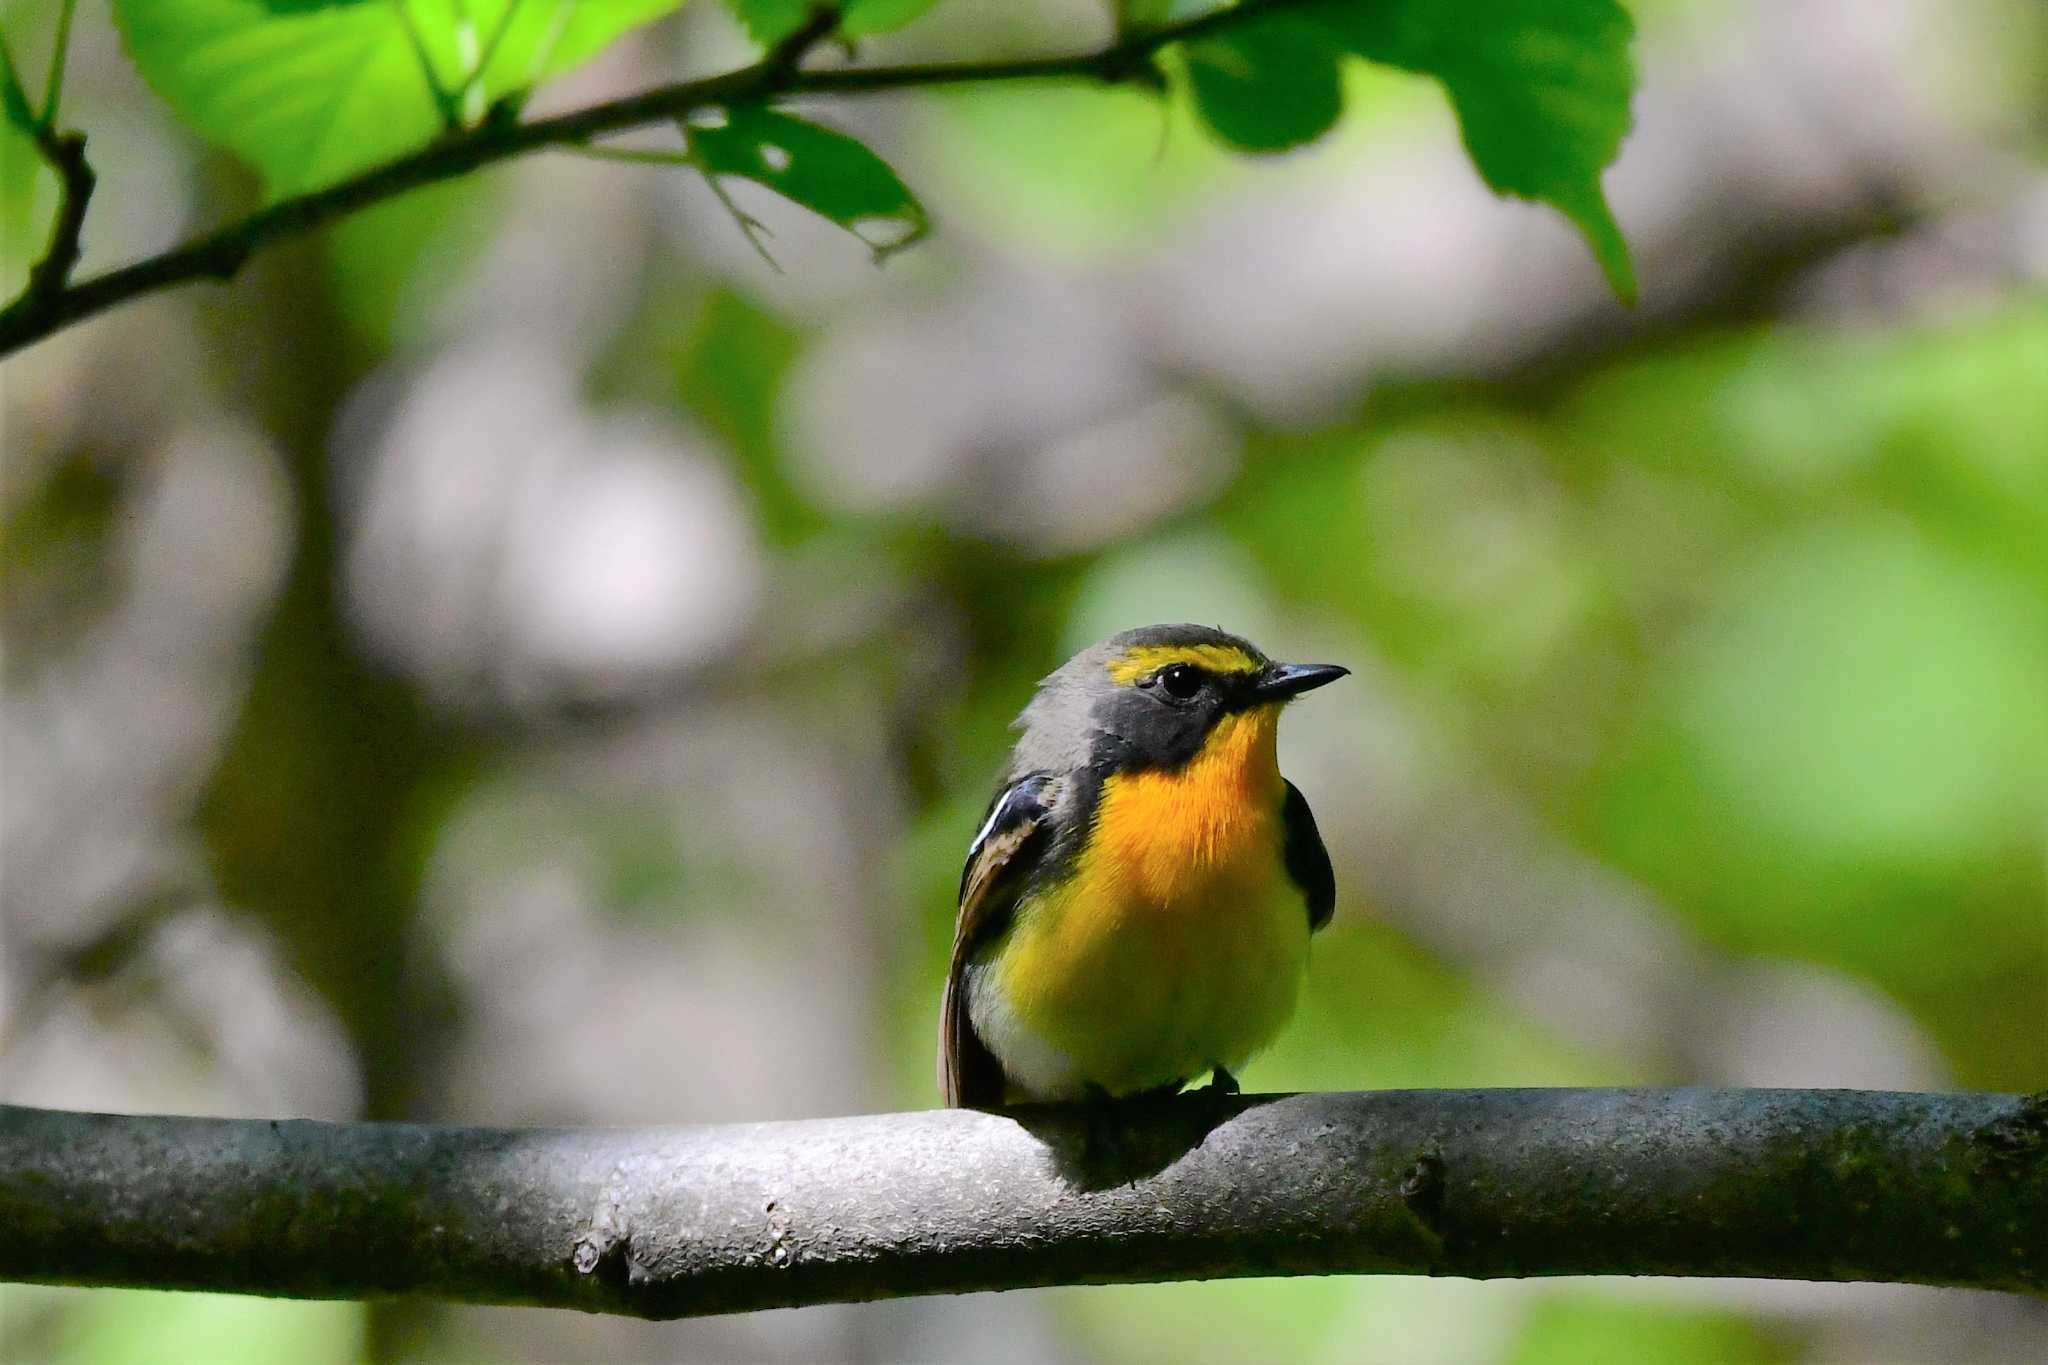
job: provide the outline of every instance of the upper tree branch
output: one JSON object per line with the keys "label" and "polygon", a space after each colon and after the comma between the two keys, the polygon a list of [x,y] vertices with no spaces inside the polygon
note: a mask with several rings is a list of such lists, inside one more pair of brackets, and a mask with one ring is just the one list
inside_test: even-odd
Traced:
{"label": "upper tree branch", "polygon": [[493,118],[327,187],[277,201],[234,222],[152,257],[58,289],[32,287],[0,313],[0,358],[131,299],[196,280],[231,278],[255,252],[276,240],[315,229],[389,198],[547,147],[576,147],[608,134],[673,121],[695,110],[800,95],[852,95],[939,85],[1058,79],[1157,82],[1152,58],[1168,44],[1214,34],[1259,15],[1304,0],[1241,0],[1238,4],[1160,28],[1132,33],[1092,52],[1015,60],[809,71],[799,69],[803,55],[836,26],[836,13],[826,10],[751,66],[715,76],[665,85],[530,123]]}
{"label": "upper tree branch", "polygon": [[644,1130],[508,1130],[110,1116],[0,1107],[0,1278],[323,1297],[402,1293],[667,1317],[904,1295],[1044,1285],[1341,1272],[1459,1275],[1650,1274],[1911,1282],[2048,1291],[2048,1097],[1835,1091],[1502,1090],[1297,1095],[1142,1105],[1108,1138],[1077,1113],[943,1111],[786,1123]]}

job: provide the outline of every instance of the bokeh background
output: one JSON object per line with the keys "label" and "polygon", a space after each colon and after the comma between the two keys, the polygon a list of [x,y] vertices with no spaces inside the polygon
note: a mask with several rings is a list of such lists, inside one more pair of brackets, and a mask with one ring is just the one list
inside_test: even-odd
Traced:
{"label": "bokeh background", "polygon": [[[931,1050],[959,861],[1032,681],[1085,642],[1155,619],[1226,624],[1286,657],[1345,661],[1356,676],[1289,714],[1282,760],[1319,812],[1342,888],[1294,1029],[1246,1078],[1256,1088],[1680,1083],[2018,1089],[2048,1086],[2048,22],[2039,0],[1640,0],[1638,125],[1607,184],[1637,256],[1642,306],[1618,308],[1561,219],[1481,189],[1434,85],[1361,68],[1339,133],[1278,161],[1235,160],[1144,94],[1046,87],[877,99],[823,111],[885,151],[934,212],[936,239],[877,270],[856,241],[738,187],[775,233],[770,271],[687,173],[547,156],[399,203],[259,259],[241,281],[147,300],[8,361],[4,387],[0,1097],[105,1110],[530,1123],[690,1122],[840,1114],[935,1104]],[[1884,1287],[1653,1281],[1502,1283],[1347,1278],[1015,1293],[652,1326],[556,1312],[0,1289],[0,1358],[60,1362],[1048,1361],[1409,1363],[2037,1361],[2048,1357],[2048,1305],[1988,1294]],[[86,5],[66,99],[103,172],[87,266],[145,254],[255,201],[248,174],[180,134]],[[870,53],[900,59],[1060,49],[1107,32],[1094,0],[950,0]],[[548,91],[556,107],[745,57],[731,21],[700,2]],[[36,246],[34,194],[10,164],[5,258],[11,287]],[[48,33],[47,0],[6,0],[9,35]]]}

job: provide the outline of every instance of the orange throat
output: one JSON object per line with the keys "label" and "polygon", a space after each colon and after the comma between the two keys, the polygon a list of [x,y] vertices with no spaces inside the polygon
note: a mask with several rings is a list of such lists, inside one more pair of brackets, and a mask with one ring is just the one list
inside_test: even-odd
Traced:
{"label": "orange throat", "polygon": [[1219,722],[1196,757],[1176,771],[1145,771],[1116,775],[1106,784],[1098,814],[1092,862],[1102,873],[1122,882],[1125,902],[1168,910],[1198,887],[1240,868],[1261,867],[1273,858],[1282,781],[1277,764],[1278,705],[1232,714]]}

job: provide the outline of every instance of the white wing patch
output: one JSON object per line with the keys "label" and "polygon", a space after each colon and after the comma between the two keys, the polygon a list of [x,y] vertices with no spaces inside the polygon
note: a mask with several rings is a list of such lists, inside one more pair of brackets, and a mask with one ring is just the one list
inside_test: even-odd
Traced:
{"label": "white wing patch", "polygon": [[977,857],[986,841],[1010,804],[1010,793],[1006,793],[1004,799],[992,808],[984,824],[971,841],[967,856],[970,862]]}

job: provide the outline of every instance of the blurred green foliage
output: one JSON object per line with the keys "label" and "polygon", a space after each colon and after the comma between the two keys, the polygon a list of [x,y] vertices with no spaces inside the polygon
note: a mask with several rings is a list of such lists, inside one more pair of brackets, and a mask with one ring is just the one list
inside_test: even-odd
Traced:
{"label": "blurred green foliage", "polygon": [[[1963,1086],[2038,1088],[2048,1066],[2048,504],[2040,495],[2048,466],[2048,309],[2025,303],[1876,338],[1773,327],[1720,336],[1624,361],[1539,404],[1430,390],[1387,394],[1350,426],[1255,440],[1243,476],[1197,523],[1165,542],[1158,575],[1222,619],[1256,618],[1265,603],[1346,621],[1389,657],[1405,697],[1456,763],[1476,763],[1552,819],[1559,836],[1637,879],[1692,930],[1733,955],[1809,961],[1869,982],[1931,1033]],[[1691,1076],[1640,1074],[1565,1042],[1383,922],[1351,890],[1318,943],[1300,1016],[1250,1076],[1258,1088],[1684,1082]],[[1096,1292],[1075,1300],[1107,1359],[1347,1358],[1330,1337],[1357,1297],[1329,1284],[1228,1284]],[[1527,1321],[1514,1360],[1771,1362],[1789,1357],[1738,1317],[1592,1299],[1547,1302]],[[979,810],[970,793],[935,809],[909,845],[907,898],[929,908],[922,951],[904,970],[903,1099],[926,1096],[935,1005],[910,985],[941,978],[958,838]],[[1104,620],[1148,619],[1157,588],[1108,562],[1090,576],[1122,580]],[[993,727],[1029,684],[1023,669],[995,683],[1003,699],[973,723]],[[1100,633],[1092,624],[1043,657]]]}
{"label": "blurred green foliage", "polygon": [[[1582,1027],[1484,950],[1571,927],[1571,895],[1623,899],[1692,976],[1771,967],[1844,988],[1935,1056],[1941,1083],[2018,1090],[2048,1080],[2048,305],[2026,290],[1940,296],[1871,323],[1799,317],[1771,290],[1749,316],[1682,319],[1501,378],[1485,353],[1415,378],[1389,372],[1316,419],[1269,420],[1201,376],[1172,376],[1220,412],[1230,459],[1214,485],[1125,534],[1048,550],[959,515],[1004,447],[935,492],[872,508],[835,498],[797,448],[789,416],[803,377],[840,328],[890,306],[921,317],[1003,251],[1104,293],[1143,271],[1203,207],[1337,178],[1365,151],[1450,125],[1427,81],[1350,61],[1298,107],[1269,100],[1274,54],[1254,39],[1187,54],[1193,100],[1076,87],[988,89],[921,100],[881,144],[946,217],[931,260],[826,302],[663,248],[576,378],[589,401],[657,411],[714,452],[786,597],[844,611],[865,592],[906,603],[900,618],[709,670],[807,756],[863,775],[851,827],[863,863],[835,870],[820,897],[847,906],[843,973],[872,995],[877,1107],[933,1103],[933,1042],[960,860],[1033,682],[1069,652],[1124,625],[1191,615],[1281,646],[1328,644],[1361,674],[1289,718],[1340,872],[1339,918],[1318,941],[1298,1021],[1246,1079],[1258,1089],[1695,1082],[1714,1061],[1686,1051],[1696,981],[1646,975],[1617,987],[1657,1042]],[[349,477],[315,459],[351,387],[412,383],[520,199],[504,174],[400,198],[327,234],[261,346],[209,319],[230,417],[284,410],[305,544],[279,612],[300,614],[250,650],[261,678],[225,764],[238,797],[214,837],[228,892],[277,920],[339,920],[323,976],[369,996],[391,924],[443,912],[407,900],[434,858],[474,871],[486,895],[537,883],[635,945],[768,896],[816,814],[706,813],[707,793],[635,787],[636,731],[437,712],[391,660],[363,664],[337,604]],[[1803,1346],[1766,1315],[1564,1286],[1490,1286],[1357,1278],[1060,1291],[1045,1299],[1073,1356],[1129,1361],[1780,1362]],[[119,0],[135,61],[177,112],[288,192],[430,137],[439,122],[392,5]],[[1563,206],[1620,290],[1628,267],[1596,183],[1624,127],[1632,76],[1626,15],[1609,3],[1499,0],[1473,45],[1446,54],[1417,35],[1419,5],[1378,6],[1352,50],[1441,78],[1487,182]],[[377,1339],[374,1311],[181,1296],[11,1294],[1,1340],[68,1362],[352,1359]],[[84,438],[6,508],[9,645],[36,652],[41,598],[97,611],[119,576],[108,534],[134,495]],[[9,279],[26,271],[52,204],[25,137],[0,126],[0,217]],[[1449,872],[1487,873],[1476,943],[1394,865],[1433,833]],[[1983,55],[1995,78],[1967,95],[2037,116],[2042,61],[2019,42]],[[559,65],[672,4],[582,4]],[[818,931],[808,904],[726,919],[769,954]],[[1239,146],[1278,147],[1323,133],[1338,102],[1352,112],[1306,159],[1257,164],[1220,151],[1202,121]],[[414,11],[440,72],[466,69],[453,11],[422,3]],[[527,5],[480,89],[503,94],[549,7]],[[1490,822],[1490,800],[1526,819],[1522,845],[1463,841]],[[300,383],[253,382],[224,356],[262,350]],[[802,6],[737,3],[756,32],[782,32]],[[1506,100],[1488,72],[1515,63],[1542,76]],[[877,30],[924,8],[907,0],[853,12]],[[1571,138],[1530,151],[1531,105]],[[439,1027],[423,1014],[385,1021],[385,1043]],[[560,755],[584,742],[603,755],[566,777]],[[1530,931],[1523,886],[1559,914]],[[432,1341],[409,1358],[461,1358]],[[477,27],[505,10],[470,0]]]}
{"label": "blurred green foliage", "polygon": [[361,1357],[362,1306],[348,1303],[305,1303],[226,1295],[140,1291],[49,1289],[0,1285],[0,1310],[14,1332],[9,1359],[23,1361],[60,1361],[73,1365],[265,1365],[288,1360],[298,1365],[344,1365]]}
{"label": "blurred green foliage", "polygon": [[[1587,855],[1636,878],[1691,929],[1733,955],[1809,961],[1869,982],[1931,1033],[1961,1085],[2026,1090],[2048,1077],[2048,577],[2048,309],[2030,302],[1878,336],[1765,327],[1688,342],[1618,363],[1539,403],[1424,387],[1382,395],[1353,422],[1306,434],[1255,436],[1243,476],[1195,521],[1084,574],[1072,609],[1085,624],[985,683],[991,703],[951,714],[983,774],[994,771],[1009,713],[1044,663],[1167,600],[1210,604],[1209,620],[1256,620],[1276,609],[1344,620],[1381,650],[1443,753],[1506,782]],[[1298,1021],[1250,1074],[1259,1089],[1685,1082],[1687,1074],[1641,1074],[1566,1042],[1384,922],[1350,888],[1317,948]],[[1104,1359],[1349,1359],[1334,1337],[1360,1300],[1342,1283],[1218,1284],[1090,1291],[1070,1299]],[[1517,1332],[1516,1361],[1775,1361],[1797,1357],[1739,1316],[1579,1297],[1544,1301]],[[901,969],[901,1099],[928,1097],[936,1001],[918,987],[943,977],[960,840],[984,798],[972,784],[918,823],[904,852],[904,899],[927,908],[922,944]]]}
{"label": "blurred green foliage", "polygon": [[1653,1360],[1674,1365],[1775,1365],[1792,1357],[1740,1315],[1724,1311],[1671,1308],[1632,1303],[1589,1294],[1554,1297],[1537,1306],[1529,1316],[1511,1365],[1623,1365],[1627,1362]]}
{"label": "blurred green foliage", "polygon": [[501,220],[505,171],[484,171],[455,182],[418,190],[370,208],[341,222],[330,232],[326,255],[337,309],[365,343],[378,349],[421,342],[426,338],[434,308],[461,283]]}

